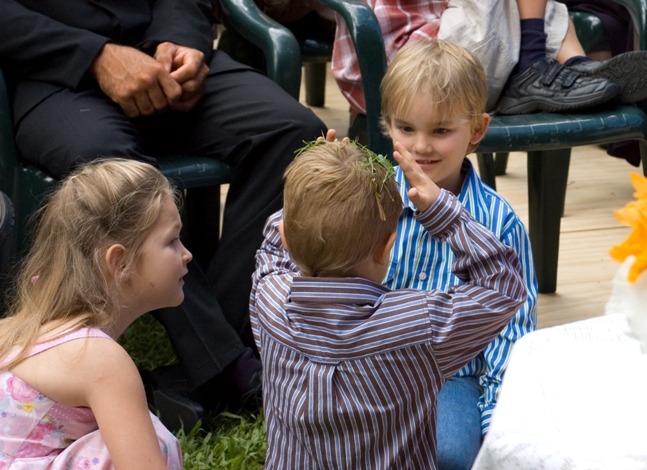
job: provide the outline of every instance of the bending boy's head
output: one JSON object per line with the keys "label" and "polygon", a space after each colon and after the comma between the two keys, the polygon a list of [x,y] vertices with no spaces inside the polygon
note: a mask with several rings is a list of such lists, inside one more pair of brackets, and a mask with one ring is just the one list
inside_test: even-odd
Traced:
{"label": "bending boy's head", "polygon": [[305,275],[324,277],[353,275],[353,269],[369,257],[395,232],[398,218],[402,210],[402,203],[396,184],[392,178],[392,169],[385,159],[377,157],[355,142],[333,142],[319,141],[302,152],[288,167],[285,174],[283,221],[283,232],[290,255]]}
{"label": "bending boy's head", "polygon": [[[381,107],[383,122],[387,125],[398,119],[406,119],[413,104],[423,99],[430,116],[441,122],[447,116],[461,115],[469,119],[472,129],[480,125],[485,111],[487,96],[487,85],[485,72],[479,61],[466,49],[456,44],[441,40],[411,41],[397,52],[389,66],[381,84]],[[477,145],[470,144],[467,154],[474,150]]]}

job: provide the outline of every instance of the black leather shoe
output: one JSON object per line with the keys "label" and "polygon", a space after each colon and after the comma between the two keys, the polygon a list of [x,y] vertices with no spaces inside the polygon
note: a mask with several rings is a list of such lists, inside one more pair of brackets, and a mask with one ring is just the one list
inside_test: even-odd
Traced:
{"label": "black leather shoe", "polygon": [[535,62],[520,73],[512,77],[504,89],[499,99],[495,113],[502,114],[525,114],[543,111],[552,112],[559,112],[575,110],[602,104],[616,97],[620,92],[620,87],[606,78],[594,78],[582,75],[569,68],[565,68],[552,59],[542,59]]}
{"label": "black leather shoe", "polygon": [[157,410],[160,421],[172,432],[176,432],[182,429],[187,433],[194,429],[197,424],[200,423],[200,428],[206,431],[210,430],[208,414],[201,404],[188,394],[180,390],[153,390],[153,397],[154,405]]}
{"label": "black leather shoe", "polygon": [[629,103],[633,104],[647,99],[647,51],[634,51],[621,54],[604,61],[589,61],[566,67],[569,69],[589,78],[601,78],[609,80],[618,85],[621,89],[620,98],[623,103]]}
{"label": "black leather shoe", "polygon": [[9,198],[2,192],[0,192],[0,247],[9,236],[13,228],[14,224],[14,213],[13,206]]}
{"label": "black leather shoe", "polygon": [[183,428],[188,434],[200,421],[202,430],[210,430],[208,415],[209,410],[201,403],[197,394],[192,390],[188,378],[179,364],[174,364],[157,368],[152,371],[142,371],[141,373],[149,403],[157,410],[160,420],[170,431],[175,432]]}
{"label": "black leather shoe", "polygon": [[253,374],[247,389],[242,395],[239,402],[241,408],[251,414],[257,413],[263,406],[262,395],[262,383],[263,379],[262,370],[261,370]]}

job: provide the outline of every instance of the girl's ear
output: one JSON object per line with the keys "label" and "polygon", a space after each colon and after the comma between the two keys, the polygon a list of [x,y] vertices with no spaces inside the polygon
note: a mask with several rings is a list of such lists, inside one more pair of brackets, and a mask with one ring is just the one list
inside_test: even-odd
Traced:
{"label": "girl's ear", "polygon": [[116,282],[127,282],[130,278],[130,271],[126,265],[125,255],[126,251],[125,247],[119,244],[115,244],[110,246],[106,252],[105,257],[107,271]]}
{"label": "girl's ear", "polygon": [[472,130],[472,135],[470,139],[470,144],[475,145],[479,143],[484,137],[490,122],[490,115],[487,113],[483,113],[479,121]]}

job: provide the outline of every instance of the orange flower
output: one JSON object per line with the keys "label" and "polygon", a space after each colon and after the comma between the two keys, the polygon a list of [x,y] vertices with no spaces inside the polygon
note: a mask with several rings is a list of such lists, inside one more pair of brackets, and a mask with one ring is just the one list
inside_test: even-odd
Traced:
{"label": "orange flower", "polygon": [[624,224],[632,227],[632,231],[624,242],[611,248],[610,253],[611,257],[618,262],[623,262],[630,255],[635,256],[635,260],[630,269],[628,276],[628,281],[633,284],[640,274],[647,269],[647,178],[632,172],[631,177],[632,183],[636,191],[633,196],[638,200],[629,203],[622,209],[615,211],[614,213],[619,221]]}

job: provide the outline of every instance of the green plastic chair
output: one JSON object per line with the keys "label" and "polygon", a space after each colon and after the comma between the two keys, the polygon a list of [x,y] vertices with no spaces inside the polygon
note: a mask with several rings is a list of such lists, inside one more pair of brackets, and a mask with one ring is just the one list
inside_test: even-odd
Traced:
{"label": "green plastic chair", "polygon": [[[177,187],[185,192],[184,216],[187,222],[187,242],[198,261],[206,262],[216,249],[219,232],[219,217],[204,217],[205,213],[217,214],[220,210],[220,185],[229,182],[232,172],[231,168],[224,163],[206,156],[178,156],[159,158],[161,172],[173,180]],[[13,233],[0,250],[0,271],[6,279],[12,266],[27,248],[30,236],[30,217],[40,206],[44,196],[57,183],[53,177],[33,166],[23,163],[20,159],[14,143],[13,128],[6,83],[0,70],[0,187],[13,200],[16,224]],[[267,65],[267,75],[289,93],[298,98],[301,71],[298,45],[289,31],[260,12],[252,0],[220,0],[231,26],[242,35],[257,44],[265,54]]]}
{"label": "green plastic chair", "polygon": [[[321,31],[315,31],[301,34],[297,36],[286,27],[282,26],[286,32],[294,37],[299,52],[298,59],[294,51],[290,51],[290,55],[294,54],[296,64],[302,64],[304,72],[305,100],[308,106],[323,107],[325,103],[325,91],[327,63],[331,61],[333,43],[331,39],[322,36]],[[230,28],[231,25],[229,19],[225,23],[226,28],[220,36],[217,48],[224,51],[237,61],[253,67],[260,71],[270,73],[270,66],[266,63],[265,56],[253,40],[244,36],[235,28]],[[292,94],[298,99],[299,87]],[[298,76],[300,85],[301,67],[299,67]]]}
{"label": "green plastic chair", "polygon": [[[543,113],[514,116],[494,116],[485,137],[477,149],[481,178],[494,188],[496,168],[493,154],[521,151],[528,153],[529,234],[532,244],[539,289],[542,294],[556,292],[560,226],[560,221],[563,210],[571,148],[575,146],[601,144],[634,139],[640,142],[643,170],[647,175],[647,115],[638,106],[616,106],[593,112],[565,114]],[[351,134],[362,127],[367,130],[369,147],[377,152],[391,155],[393,143],[380,132],[380,83],[386,69],[384,46],[378,23],[372,11],[365,3],[355,0],[319,0],[339,13],[348,27],[358,57],[366,101],[367,116],[357,120]],[[615,0],[627,8],[633,20],[640,50],[647,50],[647,0]],[[582,41],[588,46],[594,43],[602,24],[589,16],[588,23],[587,37]],[[506,166],[500,165],[499,171]]]}

